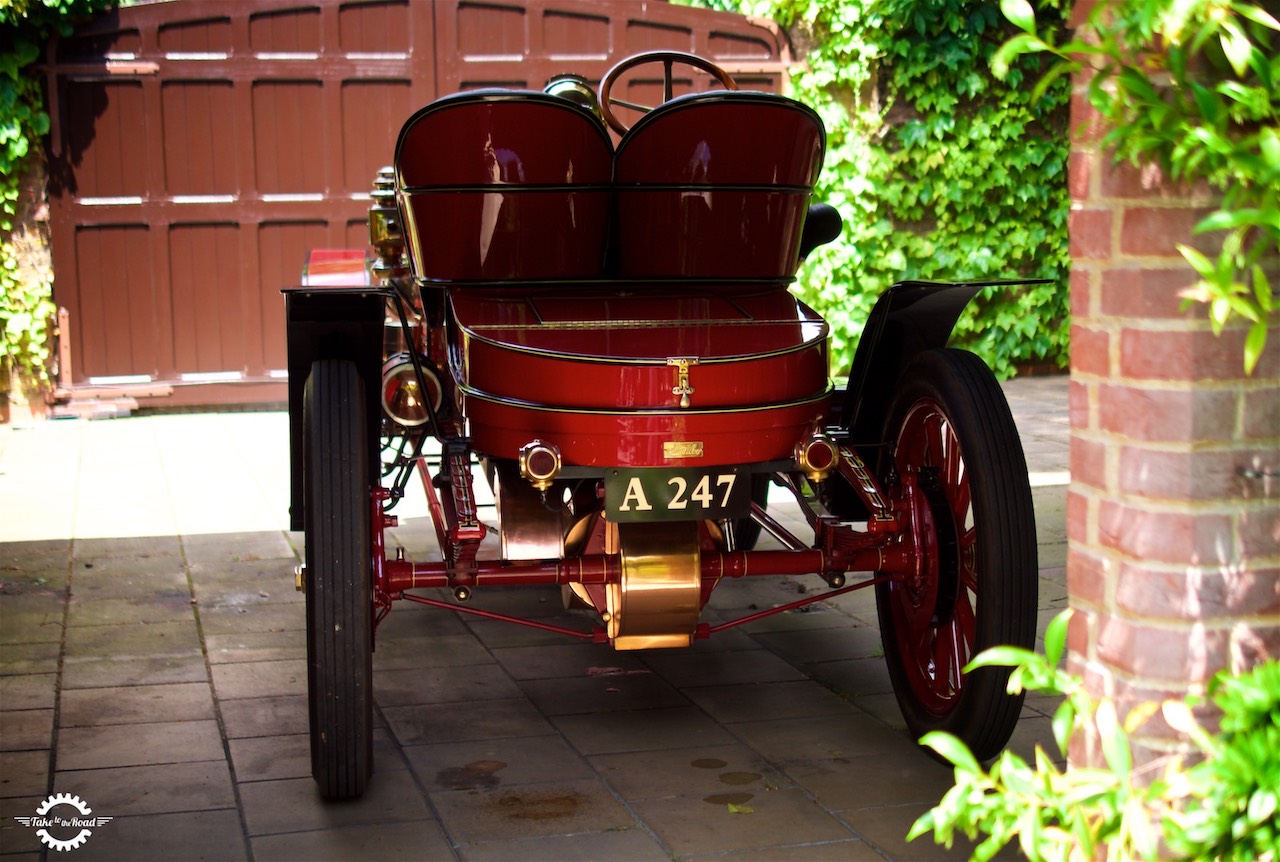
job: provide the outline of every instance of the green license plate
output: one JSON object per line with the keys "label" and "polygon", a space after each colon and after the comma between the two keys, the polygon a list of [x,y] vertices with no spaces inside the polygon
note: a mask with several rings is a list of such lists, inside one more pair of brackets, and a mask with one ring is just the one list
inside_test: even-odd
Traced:
{"label": "green license plate", "polygon": [[605,473],[606,517],[615,522],[698,520],[717,520],[748,517],[751,505],[751,476],[735,467],[705,469],[693,468],[663,468],[609,469]]}

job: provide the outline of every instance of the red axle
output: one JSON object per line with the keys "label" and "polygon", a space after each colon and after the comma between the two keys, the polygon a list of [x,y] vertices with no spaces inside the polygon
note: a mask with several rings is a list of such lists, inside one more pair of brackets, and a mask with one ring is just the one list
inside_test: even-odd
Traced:
{"label": "red axle", "polygon": [[[621,555],[591,555],[567,559],[532,562],[511,562],[495,560],[476,560],[465,580],[451,576],[447,562],[416,563],[404,560],[381,560],[379,589],[393,596],[410,589],[494,586],[515,586],[619,583],[621,579]],[[913,558],[906,550],[896,548],[864,549],[833,559],[828,553],[818,549],[790,551],[785,550],[717,553],[702,553],[701,558],[701,576],[703,580],[717,580],[724,577],[733,577],[823,574],[856,571],[903,573],[911,571]]]}

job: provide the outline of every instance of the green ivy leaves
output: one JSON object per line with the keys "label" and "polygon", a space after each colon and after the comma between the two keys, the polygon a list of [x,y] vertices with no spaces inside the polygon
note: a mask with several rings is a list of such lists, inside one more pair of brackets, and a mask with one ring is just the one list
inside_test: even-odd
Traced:
{"label": "green ivy leaves", "polygon": [[1035,35],[1036,22],[1034,9],[1027,0],[1001,0],[1000,7],[1005,18],[1027,34]]}
{"label": "green ivy leaves", "polygon": [[17,368],[42,379],[44,366],[48,359],[49,324],[56,310],[49,298],[51,285],[43,280],[33,282],[19,278],[17,260],[13,248],[6,241],[0,254],[0,342],[3,346],[5,357]]}
{"label": "green ivy leaves", "polygon": [[[950,847],[958,834],[977,842],[971,859],[988,860],[1012,841],[1031,862],[1103,859],[1157,859],[1162,846],[1183,859],[1216,859],[1237,862],[1280,858],[1280,662],[1270,660],[1239,676],[1223,671],[1210,681],[1207,698],[1141,704],[1121,721],[1113,701],[1091,699],[1080,678],[1060,668],[1070,614],[1068,610],[1051,621],[1045,633],[1045,655],[1002,646],[981,653],[966,670],[984,666],[1013,666],[1009,687],[1064,697],[1053,719],[1056,757],[1037,747],[1031,762],[1008,750],[986,767],[954,736],[928,733],[921,741],[954,767],[954,786],[910,828],[908,840],[931,833],[936,842]],[[1163,771],[1134,778],[1131,736],[1156,714],[1191,741],[1203,759],[1189,767],[1177,755],[1168,758]],[[1056,760],[1065,757],[1072,737],[1085,732],[1096,740],[1104,762],[1100,766],[1062,768]],[[1196,716],[1209,700],[1221,718],[1216,734],[1202,726]]]}
{"label": "green ivy leaves", "polygon": [[1004,14],[1023,31],[1001,46],[992,62],[999,73],[1006,73],[1017,57],[1047,53],[1059,59],[1045,80],[1058,80],[1082,68],[1087,57],[1094,69],[1088,92],[1091,104],[1110,126],[1103,142],[1119,160],[1159,165],[1172,180],[1189,184],[1205,182],[1222,193],[1221,208],[1197,224],[1196,233],[1219,234],[1220,250],[1214,260],[1184,244],[1178,248],[1201,279],[1184,297],[1206,305],[1213,330],[1218,333],[1234,319],[1247,326],[1243,360],[1245,372],[1251,374],[1259,361],[1279,306],[1267,272],[1280,258],[1280,20],[1261,6],[1241,0],[1148,0],[1142,3],[1096,4],[1088,20],[1094,38],[1072,40],[1058,46],[1052,32],[1040,32],[1026,0],[1001,0]]}
{"label": "green ivy leaves", "polygon": [[0,229],[6,236],[0,247],[0,345],[3,349],[2,359],[12,367],[43,381],[46,377],[50,322],[55,310],[50,298],[52,285],[47,279],[25,280],[20,276],[15,247],[8,238],[17,215],[21,181],[26,171],[27,161],[40,146],[40,139],[49,132],[50,119],[44,109],[41,89],[36,78],[30,74],[32,65],[39,59],[44,40],[55,31],[69,32],[72,17],[116,7],[119,0],[0,0],[0,39],[5,47],[0,54]]}

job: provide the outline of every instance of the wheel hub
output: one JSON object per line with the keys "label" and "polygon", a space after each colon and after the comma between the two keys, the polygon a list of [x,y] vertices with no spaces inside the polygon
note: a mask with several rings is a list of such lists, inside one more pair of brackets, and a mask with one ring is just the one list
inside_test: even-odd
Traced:
{"label": "wheel hub", "polygon": [[919,476],[919,486],[929,510],[932,530],[927,531],[931,545],[929,557],[933,560],[936,577],[928,579],[935,585],[933,606],[930,627],[936,627],[946,624],[954,614],[958,585],[959,557],[957,531],[946,494],[941,485],[936,467],[921,468]]}

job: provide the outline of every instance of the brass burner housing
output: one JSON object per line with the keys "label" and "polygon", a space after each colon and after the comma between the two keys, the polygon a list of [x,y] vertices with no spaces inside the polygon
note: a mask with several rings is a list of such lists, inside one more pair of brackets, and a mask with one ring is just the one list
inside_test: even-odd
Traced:
{"label": "brass burner housing", "polygon": [[682,647],[691,645],[701,608],[701,572],[697,522],[617,524],[622,559],[620,582],[606,587],[607,609],[604,616],[610,641],[617,650]]}

